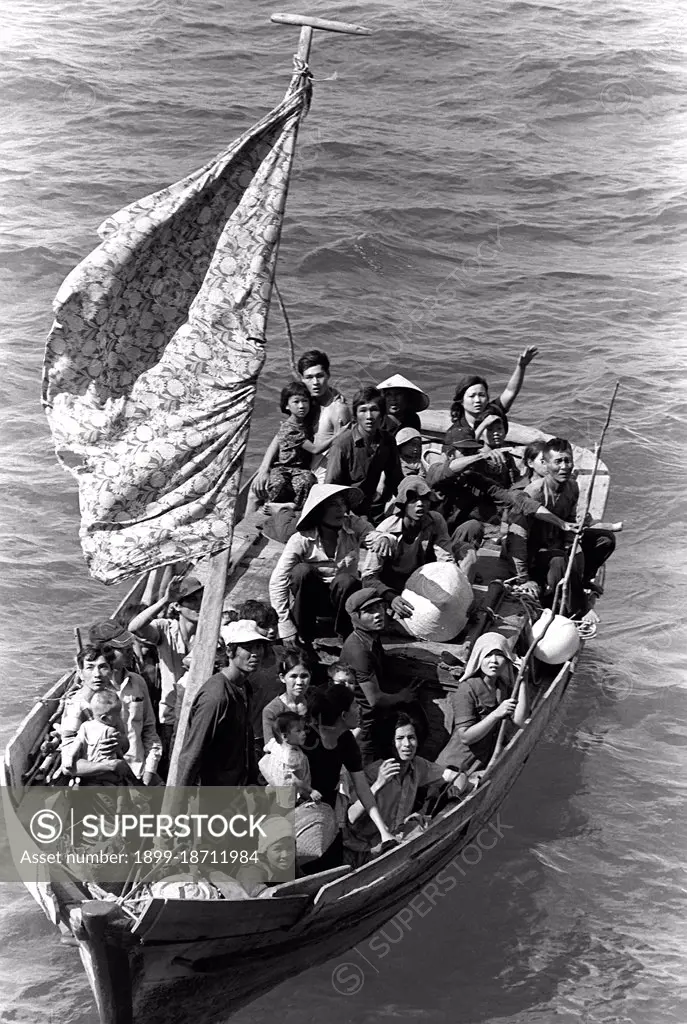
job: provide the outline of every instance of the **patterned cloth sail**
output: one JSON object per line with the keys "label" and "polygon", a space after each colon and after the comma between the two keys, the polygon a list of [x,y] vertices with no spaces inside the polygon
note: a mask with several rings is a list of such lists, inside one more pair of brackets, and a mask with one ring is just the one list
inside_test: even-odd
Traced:
{"label": "patterned cloth sail", "polygon": [[42,393],[59,461],[79,480],[82,549],[92,577],[111,584],[156,566],[210,554],[231,544],[235,503],[258,379],[265,357],[265,330],[297,129],[310,97],[308,75],[296,76],[284,101],[221,155],[188,177],[119,211],[99,227],[102,244],[69,274],[54,300],[55,320],[46,347]]}

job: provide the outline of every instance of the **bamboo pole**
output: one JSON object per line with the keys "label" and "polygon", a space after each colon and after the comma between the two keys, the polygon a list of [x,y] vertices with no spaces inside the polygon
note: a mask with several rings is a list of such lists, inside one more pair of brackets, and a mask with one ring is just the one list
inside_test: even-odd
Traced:
{"label": "bamboo pole", "polygon": [[579,549],[583,532],[585,528],[584,524],[590,509],[593,490],[598,470],[602,448],[610,422],[617,394],[621,383],[617,380],[610,402],[606,418],[599,441],[595,447],[595,460],[587,491],[584,511],[579,520],[579,525],[575,535],[568,560],[564,577],[557,586],[552,605],[552,618],[556,611],[557,598],[559,600],[560,613],[563,614],[566,607],[568,590],[574,561]]}

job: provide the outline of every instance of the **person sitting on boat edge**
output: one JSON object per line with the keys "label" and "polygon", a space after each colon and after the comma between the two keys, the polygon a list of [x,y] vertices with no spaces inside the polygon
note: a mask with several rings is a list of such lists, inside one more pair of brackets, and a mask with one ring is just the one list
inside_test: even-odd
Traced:
{"label": "person sitting on boat edge", "polygon": [[183,745],[179,755],[179,776],[176,786],[243,786],[256,784],[258,776],[251,719],[251,700],[250,677],[260,666],[267,644],[265,637],[252,620],[239,620],[226,626],[228,664],[204,682],[193,700]]}
{"label": "person sitting on boat edge", "polygon": [[[269,584],[270,601],[279,616],[279,636],[288,643],[298,637],[308,645],[317,634],[317,618],[329,615],[334,618],[334,628],[339,635],[346,636],[351,627],[344,605],[348,595],[362,586],[361,577],[370,576],[379,569],[378,555],[389,551],[389,541],[375,531],[366,518],[353,514],[351,510],[359,506],[363,497],[359,488],[326,484],[313,486],[298,522],[296,532],[289,538],[271,576]],[[360,547],[367,549],[364,563],[360,565]]]}
{"label": "person sitting on boat edge", "polygon": [[[430,463],[425,481],[439,498],[438,510],[442,513],[451,536],[452,550],[456,561],[460,564],[471,549],[477,549],[482,543],[485,531],[481,516],[501,509],[512,510],[524,516],[533,516],[555,525],[563,526],[562,521],[543,504],[537,501],[520,481],[507,488],[488,476],[489,467],[482,473],[481,468],[489,455],[489,450],[470,455],[453,454],[443,455],[429,454]],[[479,443],[472,440],[471,445]]]}
{"label": "person sitting on boat edge", "polygon": [[318,445],[329,442],[323,451],[313,457],[311,469],[320,484],[324,483],[330,447],[335,436],[352,421],[351,411],[343,394],[330,383],[330,362],[327,353],[316,349],[305,352],[298,360],[297,371],[308,390],[313,401],[313,422],[314,432],[313,441]]}
{"label": "person sitting on boat edge", "polygon": [[[315,806],[324,812],[326,806],[333,812],[337,802],[342,767],[347,768],[353,789],[378,831],[382,842],[395,841],[383,821],[363,769],[361,754],[358,744],[351,731],[360,725],[360,712],[355,695],[348,687],[336,684],[316,693],[310,705],[310,728],[304,749],[309,760],[312,784],[322,795],[322,803]],[[303,866],[303,873],[310,874],[341,865],[343,861],[343,837],[340,827],[335,826],[332,841],[321,855]],[[295,812],[297,849],[303,853],[308,840],[307,819],[315,814],[310,803],[297,807]]]}
{"label": "person sitting on boat edge", "polygon": [[[486,379],[478,375],[470,375],[462,378],[457,384],[451,409],[452,425],[447,432],[444,439],[444,451],[460,449],[461,442],[475,440],[475,426],[489,402],[489,387]],[[527,367],[538,354],[538,348],[529,345],[519,356],[513,373],[500,397],[491,404],[501,406],[504,414],[510,410],[522,387]]]}
{"label": "person sitting on boat edge", "polygon": [[293,880],[297,873],[295,866],[295,844],[293,823],[285,816],[271,815],[262,822],[258,842],[258,864],[252,863],[241,866],[236,873],[236,879],[250,897],[256,897],[263,893],[269,896],[269,888]]}
{"label": "person sitting on boat edge", "polygon": [[401,428],[413,428],[417,431],[421,431],[421,422],[418,413],[427,409],[430,404],[429,396],[413,383],[400,374],[396,374],[378,383],[377,388],[384,396],[386,403],[386,414],[383,426],[394,436]]}
{"label": "person sitting on boat edge", "polygon": [[356,486],[364,493],[360,513],[373,517],[381,515],[388,500],[396,491],[403,476],[396,444],[391,434],[382,427],[386,406],[384,396],[377,388],[367,386],[363,388],[354,396],[353,403],[354,422],[335,439],[330,450],[325,483]]}
{"label": "person sitting on boat edge", "polygon": [[82,723],[93,718],[90,702],[93,695],[98,691],[108,689],[115,692],[112,676],[112,668],[115,656],[112,648],[106,645],[88,644],[77,653],[76,660],[77,670],[76,675],[81,685],[66,697],[60,725],[62,766],[66,767],[65,759]]}
{"label": "person sitting on boat edge", "polygon": [[445,714],[445,726],[451,737],[435,761],[442,766],[451,766],[466,772],[487,767],[496,746],[498,729],[502,720],[507,719],[520,729],[529,715],[529,701],[526,682],[521,685],[517,700],[512,697],[515,660],[506,637],[496,632],[487,632],[476,639],[458,686],[449,696]]}
{"label": "person sitting on boat edge", "polygon": [[431,510],[430,505],[433,493],[425,480],[418,476],[407,476],[403,480],[393,501],[395,511],[378,524],[376,529],[390,539],[391,549],[389,556],[381,559],[380,579],[387,589],[383,595],[391,604],[392,609],[400,618],[412,614],[412,608],[401,598],[394,600],[402,592],[408,579],[416,569],[429,562],[438,561],[455,562],[446,522],[441,514]]}
{"label": "person sitting on boat edge", "polygon": [[[311,402],[308,426],[312,434],[310,439],[317,452],[312,456],[308,468],[314,475],[317,483],[323,483],[325,478],[328,455],[333,439],[351,421],[351,413],[343,395],[329,384],[330,364],[326,353],[316,350],[310,350],[301,356],[297,365],[301,385],[305,387]],[[279,450],[279,433],[268,446],[250,490],[247,512],[253,512],[266,498],[270,472],[277,458]]]}
{"label": "person sitting on boat edge", "polygon": [[[282,389],[280,399],[280,411],[288,416],[282,423],[273,441],[268,448],[254,481],[253,489],[259,498],[264,498],[271,502],[285,504],[296,510],[302,509],[308,492],[318,480],[311,470],[312,458],[330,447],[331,440],[326,438],[317,442],[313,440],[312,400],[306,385],[299,381],[293,381]],[[276,456],[273,450],[276,443]]]}
{"label": "person sitting on boat edge", "polygon": [[265,706],[262,715],[262,732],[265,748],[269,742],[277,737],[273,727],[279,715],[287,711],[298,714],[305,718],[308,712],[306,699],[311,683],[311,672],[310,659],[302,649],[293,649],[285,652],[277,667],[278,679],[284,691]]}
{"label": "person sitting on boat edge", "polygon": [[125,757],[134,774],[144,785],[159,784],[157,769],[162,753],[162,745],[157,732],[157,725],[147,683],[143,677],[132,670],[135,636],[114,620],[104,620],[90,626],[88,636],[89,642],[107,644],[113,651],[112,682],[121,703],[121,712],[128,738],[128,749]]}
{"label": "person sitting on boat edge", "polygon": [[122,708],[121,702],[115,691],[108,688],[94,692],[90,700],[92,718],[83,722],[63,758],[63,767],[71,774],[77,777],[83,786],[114,786],[139,784],[139,779],[135,776],[125,758],[129,748],[129,742],[121,712]]}
{"label": "person sitting on boat edge", "polygon": [[[556,517],[557,522],[539,522],[532,517],[514,512],[510,514],[505,549],[514,564],[518,583],[527,588],[547,606],[551,604],[558,584],[564,577],[568,560],[568,552],[576,526],[579,487],[573,476],[573,455],[570,443],[563,438],[552,438],[545,444],[543,455],[547,475],[534,478],[524,491],[539,502]],[[594,578],[601,566],[615,550],[615,537],[610,531],[602,530],[585,530],[571,571],[569,594],[570,611],[575,615],[584,614],[589,610],[585,590],[592,591]]]}
{"label": "person sitting on boat edge", "polygon": [[[383,819],[390,832],[398,837],[406,821],[417,809],[418,791],[444,782],[453,784],[448,794],[450,798],[458,798],[467,787],[467,778],[451,768],[444,768],[418,755],[419,740],[416,722],[407,714],[401,711],[394,721],[391,756],[371,762],[364,770]],[[345,859],[357,867],[368,859],[370,851],[377,840],[377,832],[359,800],[349,806],[347,827],[344,833]]]}
{"label": "person sitting on boat edge", "polygon": [[352,668],[355,676],[355,693],[361,713],[360,733],[357,737],[364,764],[378,758],[386,746],[390,709],[398,710],[398,705],[410,705],[417,699],[415,686],[407,686],[394,693],[384,690],[383,684],[390,674],[380,637],[385,625],[385,602],[376,588],[363,588],[349,597],[345,605],[353,626],[353,631],[344,641],[341,656]]}
{"label": "person sitting on boat edge", "polygon": [[[306,722],[305,717],[295,712],[286,710],[278,714],[272,725],[274,737],[266,743],[265,753],[258,763],[259,770],[270,787],[294,787],[296,803],[306,800],[318,802],[322,799],[321,793],[312,787],[309,763],[302,749],[306,741]],[[289,801],[284,806],[293,806]]]}
{"label": "person sitting on boat edge", "polygon": [[[159,661],[160,685],[160,700],[158,714],[160,738],[162,742],[164,762],[168,760],[175,721],[176,685],[185,672],[184,659],[190,652],[196,633],[203,594],[203,586],[197,577],[178,575],[172,578],[161,597],[147,608],[133,617],[128,626],[130,632],[157,648]],[[166,616],[159,615],[166,607],[168,611]]]}

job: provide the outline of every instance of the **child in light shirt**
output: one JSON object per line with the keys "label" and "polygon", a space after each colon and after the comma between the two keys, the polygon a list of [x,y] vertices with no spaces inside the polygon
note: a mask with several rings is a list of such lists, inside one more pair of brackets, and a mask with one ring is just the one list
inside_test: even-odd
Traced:
{"label": "child in light shirt", "polygon": [[296,791],[296,801],[310,800],[318,802],[322,799],[321,794],[312,788],[309,763],[302,749],[306,738],[306,723],[303,717],[294,712],[286,711],[277,716],[273,728],[278,740],[274,737],[268,741],[265,747],[266,752],[259,762],[259,769],[269,785],[276,787],[294,787]]}

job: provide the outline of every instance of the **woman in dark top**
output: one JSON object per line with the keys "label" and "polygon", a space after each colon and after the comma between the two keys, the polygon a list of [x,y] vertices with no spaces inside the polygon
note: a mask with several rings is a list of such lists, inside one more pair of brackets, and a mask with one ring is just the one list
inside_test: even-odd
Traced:
{"label": "woman in dark top", "polygon": [[517,701],[512,697],[514,660],[507,640],[501,633],[489,632],[479,637],[475,643],[459,685],[449,698],[446,725],[451,734],[449,741],[437,758],[437,764],[445,767],[449,766],[466,771],[486,768],[495,749],[500,724],[503,719],[510,719],[518,728],[522,727],[529,713],[529,704],[526,684],[521,685]]}
{"label": "woman in dark top", "polygon": [[[444,451],[461,451],[461,442],[465,447],[463,454],[469,455],[474,453],[480,445],[475,445],[475,428],[490,401],[488,383],[482,376],[472,375],[461,379],[457,385],[451,410],[452,425],[446,433],[444,441]],[[499,407],[504,414],[508,412],[520,391],[523,383],[527,366],[538,355],[538,348],[529,346],[519,355],[515,370],[499,398],[491,403],[495,407]]]}
{"label": "woman in dark top", "polygon": [[[342,767],[346,767],[351,777],[356,796],[377,828],[382,842],[396,842],[383,821],[363,769],[360,749],[350,730],[359,726],[359,710],[355,695],[345,684],[334,684],[314,696],[310,709],[312,723],[304,748],[310,767],[312,787],[322,793],[322,800],[334,809]],[[341,864],[344,860],[341,831],[323,856],[307,865],[304,869],[308,875]]]}

